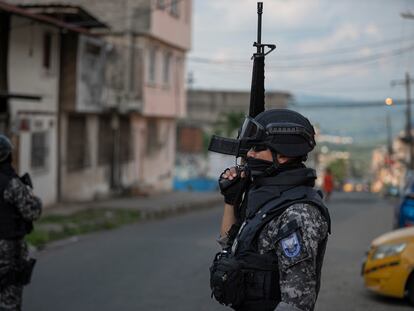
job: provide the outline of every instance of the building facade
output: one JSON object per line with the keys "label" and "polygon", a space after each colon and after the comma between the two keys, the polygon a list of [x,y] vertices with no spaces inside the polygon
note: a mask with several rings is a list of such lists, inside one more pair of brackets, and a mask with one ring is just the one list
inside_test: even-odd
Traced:
{"label": "building facade", "polygon": [[[187,117],[184,121],[200,125],[204,127],[209,128],[213,126],[227,114],[232,113],[242,113],[247,114],[249,109],[250,99],[250,92],[246,91],[235,91],[213,90],[189,90],[187,94],[188,98]],[[292,98],[291,94],[287,92],[266,92],[265,97],[266,109],[279,108],[286,108]]]}
{"label": "building facade", "polygon": [[[10,0],[33,13],[51,16],[78,27],[89,28],[96,37],[67,35],[62,35],[60,60],[61,74],[58,119],[59,143],[57,149],[60,165],[58,171],[58,197],[62,200],[87,200],[116,191],[134,188],[144,191],[163,191],[171,189],[174,164],[177,119],[186,114],[186,97],[184,82],[186,52],[191,48],[191,0],[177,1],[124,0],[116,1],[102,0],[98,1],[82,0],[65,1],[25,0]],[[73,14],[74,8],[78,8],[77,14]]]}
{"label": "building facade", "polygon": [[11,137],[14,145],[14,164],[19,174],[29,173],[35,186],[36,194],[40,196],[45,205],[53,204],[58,200],[59,192],[59,130],[60,74],[61,35],[62,29],[77,36],[81,33],[87,33],[86,30],[76,28],[48,17],[33,14],[26,10],[0,1],[0,13],[3,32],[0,36],[0,63],[2,68],[0,94],[2,94],[1,131]]}

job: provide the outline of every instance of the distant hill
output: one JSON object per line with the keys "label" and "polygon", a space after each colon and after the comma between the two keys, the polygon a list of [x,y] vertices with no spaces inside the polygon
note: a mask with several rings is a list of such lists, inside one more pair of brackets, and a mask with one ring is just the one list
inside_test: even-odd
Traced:
{"label": "distant hill", "polygon": [[[335,98],[331,98],[314,96],[295,96],[295,101],[288,107],[303,114],[310,119],[312,123],[318,126],[321,130],[321,134],[348,136],[352,136],[356,145],[373,146],[384,143],[387,139],[386,118],[387,110],[390,114],[392,131],[393,137],[397,136],[399,132],[405,128],[405,109],[404,101],[396,101],[394,106],[388,107],[382,101],[372,102],[360,102]],[[327,105],[328,103],[332,107],[318,107],[318,105]],[[378,107],[364,106],[364,105],[378,104]],[[342,107],[345,105],[349,107]]]}

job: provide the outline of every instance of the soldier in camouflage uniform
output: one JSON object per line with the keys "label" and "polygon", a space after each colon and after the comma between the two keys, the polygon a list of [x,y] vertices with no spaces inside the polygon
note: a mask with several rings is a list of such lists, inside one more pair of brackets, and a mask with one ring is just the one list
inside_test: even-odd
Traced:
{"label": "soldier in camouflage uniform", "polygon": [[27,284],[30,278],[31,270],[34,264],[34,260],[30,260],[28,256],[27,244],[24,240],[24,236],[32,230],[32,222],[40,217],[42,205],[40,199],[34,196],[29,186],[23,183],[16,173],[11,164],[12,160],[12,145],[6,136],[0,134],[0,311],[22,310],[22,299],[23,285]]}
{"label": "soldier in camouflage uniform", "polygon": [[[313,128],[309,121],[298,113],[285,109],[275,109],[263,112],[254,119],[246,120],[239,137],[251,142],[251,147],[248,153],[245,166],[226,169],[220,177],[220,185],[227,181],[226,187],[221,187],[225,202],[224,211],[219,242],[223,248],[223,252],[217,256],[211,270],[211,285],[214,295],[218,301],[240,311],[252,310],[259,311],[313,311],[320,287],[321,270],[330,226],[329,213],[319,193],[313,188],[316,177],[314,170],[305,167],[303,163],[315,145]],[[237,213],[234,206],[241,192],[244,197],[241,207],[242,213]],[[250,129],[248,133],[244,133],[245,129]],[[244,286],[237,280],[243,280]],[[244,276],[237,277],[238,272]],[[237,287],[233,292],[231,286]]]}

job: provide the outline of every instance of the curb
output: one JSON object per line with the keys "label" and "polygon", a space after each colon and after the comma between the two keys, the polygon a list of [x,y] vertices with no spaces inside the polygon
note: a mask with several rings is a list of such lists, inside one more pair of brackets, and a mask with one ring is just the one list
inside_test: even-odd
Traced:
{"label": "curb", "polygon": [[140,210],[141,216],[141,220],[150,220],[166,218],[170,216],[173,216],[188,213],[194,211],[207,209],[221,203],[224,200],[220,197],[211,199],[200,202],[189,202],[175,205],[171,204],[168,208],[164,208],[156,210]]}
{"label": "curb", "polygon": [[[208,198],[208,199],[190,202],[172,203],[167,206],[165,206],[158,208],[141,209],[137,208],[113,208],[111,209],[133,210],[138,211],[140,215],[139,219],[131,223],[121,225],[116,228],[120,228],[126,225],[134,224],[138,224],[142,222],[160,219],[186,214],[192,212],[204,210],[215,207],[224,201],[221,196],[216,196],[218,197]],[[59,247],[78,242],[81,238],[83,236],[95,233],[110,231],[112,229],[103,229],[86,233],[71,236],[61,239],[48,242],[44,246],[39,249],[34,248],[32,251],[36,252],[48,249]],[[90,205],[92,206],[85,206],[85,209],[98,210],[102,207]]]}

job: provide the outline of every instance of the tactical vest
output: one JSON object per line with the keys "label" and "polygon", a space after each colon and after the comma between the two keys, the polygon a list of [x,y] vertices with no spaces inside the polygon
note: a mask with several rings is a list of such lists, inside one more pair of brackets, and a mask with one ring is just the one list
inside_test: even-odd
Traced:
{"label": "tactical vest", "polygon": [[[248,214],[239,232],[233,245],[232,254],[236,261],[241,263],[243,269],[245,288],[245,298],[243,304],[235,309],[240,310],[256,310],[261,311],[274,310],[281,300],[281,296],[279,282],[279,277],[278,260],[276,252],[261,254],[258,251],[258,238],[262,230],[271,220],[276,219],[290,206],[297,203],[308,203],[318,208],[328,223],[330,233],[330,218],[328,210],[324,204],[321,196],[313,187],[305,186],[296,186],[281,193],[257,209],[255,213]],[[325,248],[326,248],[327,238],[320,243],[316,260],[317,264],[317,292],[319,291],[320,283],[320,275]],[[292,233],[292,231],[278,232],[277,240],[282,239]]]}
{"label": "tactical vest", "polygon": [[15,206],[13,206],[4,200],[4,192],[12,177],[4,174],[0,172],[0,239],[18,239],[23,238],[26,234],[30,232],[31,228],[31,223],[29,223],[24,220]]}

